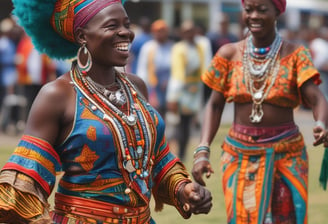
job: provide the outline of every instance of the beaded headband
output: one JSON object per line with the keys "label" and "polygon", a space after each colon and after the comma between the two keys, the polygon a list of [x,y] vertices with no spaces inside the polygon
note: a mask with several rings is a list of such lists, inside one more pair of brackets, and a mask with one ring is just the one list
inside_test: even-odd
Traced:
{"label": "beaded headband", "polygon": [[14,9],[13,10],[13,14],[17,17],[19,25],[23,27],[26,33],[30,36],[35,47],[39,52],[44,53],[53,58],[63,59],[67,59],[75,57],[79,47],[74,38],[74,30],[78,27],[82,27],[94,16],[102,9],[114,3],[124,4],[125,0],[12,0]]}
{"label": "beaded headband", "polygon": [[[286,8],[286,0],[271,0],[280,13],[281,14],[285,12]],[[246,0],[242,0],[242,4],[244,5],[244,1]]]}

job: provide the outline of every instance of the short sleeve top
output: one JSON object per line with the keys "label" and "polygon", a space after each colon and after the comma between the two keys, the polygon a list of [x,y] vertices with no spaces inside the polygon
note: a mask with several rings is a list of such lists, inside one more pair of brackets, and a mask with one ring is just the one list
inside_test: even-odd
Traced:
{"label": "short sleeve top", "polygon": [[[320,84],[320,76],[318,71],[313,64],[311,55],[308,49],[301,45],[290,54],[284,57],[280,58],[280,65],[277,77],[264,102],[267,103],[283,107],[288,107],[295,108],[302,102],[302,98],[299,89],[308,80],[313,78],[315,84]],[[246,86],[246,80],[243,74],[243,65],[241,60],[228,60],[217,54],[213,57],[210,67],[202,76],[203,82],[211,88],[223,94],[227,102],[245,103],[252,102],[252,98]]]}

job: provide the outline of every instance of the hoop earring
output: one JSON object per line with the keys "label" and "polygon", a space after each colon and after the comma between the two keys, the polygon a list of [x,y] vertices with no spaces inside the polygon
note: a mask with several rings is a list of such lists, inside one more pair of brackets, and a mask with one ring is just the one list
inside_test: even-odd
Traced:
{"label": "hoop earring", "polygon": [[[83,43],[81,47],[79,49],[77,55],[77,64],[80,71],[84,74],[85,74],[89,71],[92,66],[92,59],[91,55],[86,46],[86,43]],[[87,60],[85,65],[82,64],[80,60],[80,55],[83,50],[83,54],[87,55]]]}

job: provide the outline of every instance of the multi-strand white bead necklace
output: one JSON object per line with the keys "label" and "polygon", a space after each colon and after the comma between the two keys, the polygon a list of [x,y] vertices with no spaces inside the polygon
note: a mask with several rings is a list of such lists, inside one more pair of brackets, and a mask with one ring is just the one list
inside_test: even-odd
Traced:
{"label": "multi-strand white bead necklace", "polygon": [[262,52],[259,55],[254,49],[258,49],[253,46],[251,34],[246,40],[246,46],[244,50],[243,59],[243,70],[245,77],[246,85],[247,89],[251,95],[253,103],[252,108],[251,114],[249,118],[252,123],[258,123],[262,120],[264,113],[262,107],[262,103],[269,93],[271,88],[274,84],[279,71],[280,66],[279,53],[283,42],[282,39],[278,33],[276,33],[276,36],[271,46],[263,49],[267,50],[256,50]]}

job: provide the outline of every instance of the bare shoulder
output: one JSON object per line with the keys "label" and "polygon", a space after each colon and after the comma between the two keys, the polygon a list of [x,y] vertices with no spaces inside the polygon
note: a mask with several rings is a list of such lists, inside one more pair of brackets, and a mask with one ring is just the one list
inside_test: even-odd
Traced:
{"label": "bare shoulder", "polygon": [[59,78],[44,85],[41,89],[34,101],[33,105],[31,109],[31,117],[36,116],[36,118],[41,118],[38,116],[43,116],[49,114],[46,116],[58,117],[62,116],[70,105],[75,95],[74,89],[72,84],[70,80],[69,74],[65,74]]}
{"label": "bare shoulder", "polygon": [[71,80],[68,73],[60,77],[55,80],[48,83],[43,86],[38,95],[38,99],[39,98],[47,100],[51,100],[53,102],[62,102],[69,98],[69,97],[73,92],[73,90]]}
{"label": "bare shoulder", "polygon": [[217,54],[222,57],[228,60],[231,60],[237,57],[242,52],[243,46],[244,41],[238,41],[240,42],[229,43],[224,45],[218,50]]}
{"label": "bare shoulder", "polygon": [[68,124],[73,119],[74,115],[74,108],[75,92],[73,86],[70,81],[69,74],[65,74],[57,79],[44,85],[41,89],[34,101],[31,109],[29,115],[26,126],[25,133],[31,135],[41,138],[47,141],[53,145],[57,140],[62,135],[66,133],[63,127]]}
{"label": "bare shoulder", "polygon": [[148,98],[148,94],[147,87],[145,83],[141,78],[136,75],[130,73],[126,73],[126,77],[134,84],[145,98]]}
{"label": "bare shoulder", "polygon": [[285,40],[283,43],[281,50],[281,56],[283,57],[287,56],[291,54],[297,49],[303,46],[299,43],[294,42]]}

